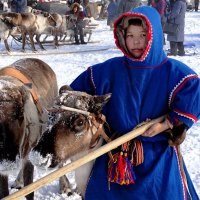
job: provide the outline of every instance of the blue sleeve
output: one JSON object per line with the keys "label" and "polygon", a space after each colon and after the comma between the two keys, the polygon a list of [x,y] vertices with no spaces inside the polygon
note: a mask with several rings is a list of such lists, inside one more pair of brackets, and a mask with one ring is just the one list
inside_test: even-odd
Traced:
{"label": "blue sleeve", "polygon": [[92,77],[91,69],[89,66],[89,68],[78,76],[70,85],[70,88],[71,86],[73,90],[79,91],[83,91],[92,95],[96,94],[95,93],[95,88]]}
{"label": "blue sleeve", "polygon": [[195,122],[197,122],[200,117],[200,80],[197,75],[193,74],[184,78],[177,86],[174,90],[170,96],[170,99],[169,104],[171,112],[169,114],[169,120],[170,120],[172,124],[174,124],[179,121],[183,122],[185,124],[190,128],[193,124]]}

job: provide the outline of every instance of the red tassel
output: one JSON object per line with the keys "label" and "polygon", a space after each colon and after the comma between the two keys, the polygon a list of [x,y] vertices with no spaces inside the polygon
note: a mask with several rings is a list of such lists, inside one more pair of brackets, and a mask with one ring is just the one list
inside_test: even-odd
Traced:
{"label": "red tassel", "polygon": [[123,157],[123,152],[120,152],[120,155],[118,157],[117,166],[119,169],[118,168],[119,173],[118,171],[118,178],[120,184],[124,178],[125,172],[125,161]]}

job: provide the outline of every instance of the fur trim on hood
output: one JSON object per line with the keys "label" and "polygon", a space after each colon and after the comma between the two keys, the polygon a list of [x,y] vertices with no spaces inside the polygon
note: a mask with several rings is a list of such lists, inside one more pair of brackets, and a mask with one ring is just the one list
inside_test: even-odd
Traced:
{"label": "fur trim on hood", "polygon": [[72,4],[70,8],[72,10],[75,8],[73,7],[77,7],[78,8],[78,12],[79,11],[81,7],[80,4],[79,4],[75,2],[75,3]]}
{"label": "fur trim on hood", "polygon": [[[163,34],[162,27],[159,14],[158,13],[154,8],[147,6],[141,6],[130,10],[132,11],[124,13],[115,21],[114,26],[114,34],[116,46],[123,52],[125,56],[133,61],[138,62],[139,62],[140,66],[141,64],[148,65],[159,65],[163,62],[166,57],[166,55],[163,50]],[[137,59],[132,57],[127,48],[125,42],[125,31],[127,28],[131,19],[141,19],[143,28],[147,29],[147,35],[148,43],[143,55],[139,58]]]}

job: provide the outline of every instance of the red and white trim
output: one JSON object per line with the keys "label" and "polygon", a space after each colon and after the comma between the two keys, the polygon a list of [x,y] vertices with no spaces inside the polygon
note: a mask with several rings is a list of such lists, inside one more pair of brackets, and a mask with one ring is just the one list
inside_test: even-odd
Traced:
{"label": "red and white trim", "polygon": [[187,191],[184,183],[184,179],[181,172],[181,168],[179,159],[178,152],[176,147],[174,147],[174,150],[176,154],[177,160],[177,162],[178,166],[181,179],[182,188],[183,192],[184,200],[187,200],[187,195],[186,197]]}
{"label": "red and white trim", "polygon": [[169,107],[171,107],[171,103],[172,103],[177,92],[184,86],[187,81],[194,78],[198,78],[199,77],[195,74],[192,74],[188,75],[182,78],[179,83],[175,86],[170,95],[169,100],[169,104],[168,102]]}
{"label": "red and white trim", "polygon": [[185,113],[179,110],[175,109],[174,108],[174,112],[178,114],[180,116],[186,117],[187,118],[193,121],[193,122],[197,122],[198,120],[199,119],[195,116],[188,113]]}
{"label": "red and white trim", "polygon": [[[115,21],[114,26],[114,36],[116,45],[123,53],[123,54],[129,58],[134,61],[138,61],[141,62],[145,60],[148,55],[152,44],[153,38],[152,24],[151,24],[149,20],[145,15],[138,13],[130,12],[126,12],[128,13],[124,13]],[[117,25],[119,22],[123,17],[141,17],[145,20],[148,27],[148,31],[147,35],[148,43],[146,48],[142,56],[138,59],[133,58],[128,55],[124,48],[120,46],[120,43],[119,45],[116,33],[116,29]]]}
{"label": "red and white trim", "polygon": [[90,78],[93,88],[96,94],[96,87],[94,81],[92,69],[92,67],[89,67],[88,69],[90,74]]}

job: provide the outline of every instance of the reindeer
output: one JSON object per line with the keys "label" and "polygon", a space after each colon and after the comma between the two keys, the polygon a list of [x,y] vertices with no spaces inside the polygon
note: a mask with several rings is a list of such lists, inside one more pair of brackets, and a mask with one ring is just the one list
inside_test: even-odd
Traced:
{"label": "reindeer", "polygon": [[[100,96],[92,96],[84,92],[72,91],[68,88],[62,86],[60,90],[60,95],[56,98],[54,107],[48,111],[51,113],[49,123],[50,121],[49,127],[46,132],[44,132],[38,143],[35,147],[31,152],[29,156],[30,159],[33,164],[40,167],[49,168],[62,167],[66,160],[70,159],[73,161],[85,155],[96,148],[97,148],[102,144],[102,140],[98,140],[101,134],[106,140],[108,139],[104,132],[102,127],[105,121],[101,112],[103,105],[108,102],[112,94],[108,94]],[[94,161],[87,164],[76,170],[75,175],[76,175],[77,189],[84,196],[86,184]],[[60,191],[61,193],[65,192],[69,195],[73,191],[68,180],[65,175],[60,178]],[[81,179],[79,178],[81,173]],[[71,108],[76,108],[72,110]]]}
{"label": "reindeer", "polygon": [[[59,16],[57,21],[57,25],[54,30],[54,34],[55,36],[54,40],[55,46],[58,46],[58,36],[60,36],[60,37],[67,34],[69,30],[72,30],[74,26],[74,21],[71,17],[70,15],[61,15]],[[55,16],[60,14],[53,13],[55,14],[51,14],[54,16],[55,19],[57,17]]]}
{"label": "reindeer", "polygon": [[32,49],[33,51],[37,51],[36,50],[34,43],[34,35],[36,35],[36,40],[40,47],[40,48],[44,50],[44,48],[39,40],[39,36],[46,31],[48,32],[52,30],[52,28],[56,26],[56,22],[52,16],[51,15],[45,16],[41,14],[37,15],[35,15],[32,13],[16,13],[10,12],[8,13],[3,13],[2,16],[4,19],[8,19],[13,25],[19,27],[22,37],[22,51],[25,51],[26,36],[29,35],[30,40]]}
{"label": "reindeer", "polygon": [[[65,41],[66,37],[69,36],[69,40],[72,41],[74,40],[74,29],[73,31],[75,24],[75,19],[73,19],[71,15],[61,15],[57,13],[51,13],[51,15],[54,19],[56,21],[56,25],[49,34],[54,36],[54,46],[57,48],[59,46],[59,42],[58,37],[60,37],[60,41]],[[89,41],[91,37],[92,33],[92,30],[87,27],[91,21],[89,18],[84,18],[83,22],[83,26],[84,30],[83,29],[84,35],[84,36],[89,35],[88,40]],[[46,40],[49,35],[48,32],[46,36],[43,40],[44,41]],[[44,13],[45,16],[49,14],[50,13]]]}
{"label": "reindeer", "polygon": [[[7,67],[0,69],[0,200],[9,194],[8,183],[8,175],[11,173],[19,173],[17,178],[13,186],[18,189],[33,182],[33,166],[29,160],[28,155],[31,150],[37,143],[43,131],[44,132],[47,120],[47,112],[44,111],[49,107],[53,105],[53,100],[57,95],[58,90],[56,76],[52,69],[45,63],[38,59],[28,58],[19,60]],[[33,200],[34,194],[32,193],[25,197],[29,200]]]}
{"label": "reindeer", "polygon": [[[74,23],[75,23],[73,19],[72,19],[70,15],[61,15],[57,13],[51,13],[51,15],[54,19],[56,21],[56,25],[49,34],[54,36],[54,44],[56,48],[59,46],[58,37],[62,38],[62,36],[65,36],[69,34],[69,32],[73,32]],[[43,41],[45,41],[49,35],[47,35],[44,39]],[[44,13],[45,16],[49,15],[49,13]]]}
{"label": "reindeer", "polygon": [[0,14],[0,38],[3,39],[5,47],[7,51],[7,53],[10,53],[10,49],[7,41],[9,36],[18,33],[16,26],[14,26],[11,22],[10,24],[9,20],[5,19],[2,18]]}
{"label": "reindeer", "polygon": [[[89,28],[88,27],[91,21],[89,18],[84,18],[83,21],[83,33],[85,37],[88,33],[89,37],[88,35],[88,41],[89,43],[92,34],[92,30]],[[62,39],[63,42],[65,40],[67,36],[69,36],[69,40],[72,41],[74,40],[74,33],[73,26],[71,26],[67,28],[65,32],[63,32],[63,36],[64,36]],[[75,23],[73,19],[71,19],[71,23],[75,24],[73,23]]]}

